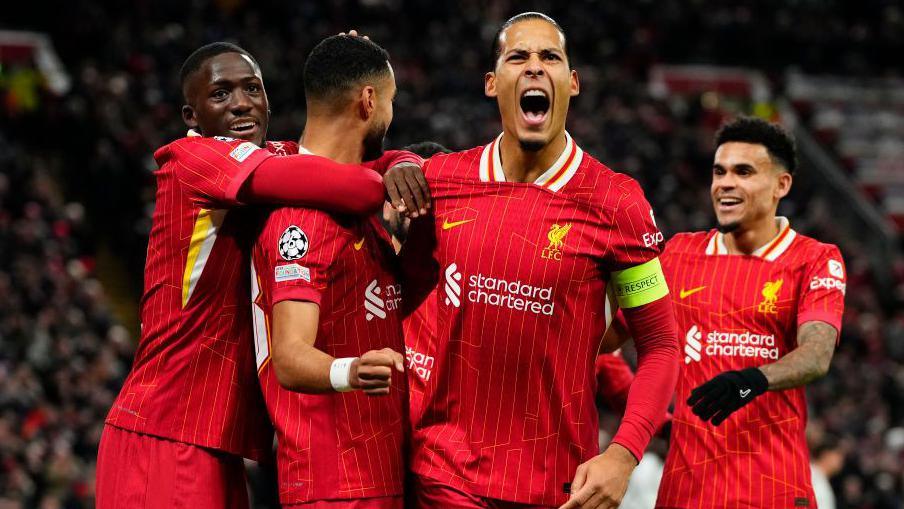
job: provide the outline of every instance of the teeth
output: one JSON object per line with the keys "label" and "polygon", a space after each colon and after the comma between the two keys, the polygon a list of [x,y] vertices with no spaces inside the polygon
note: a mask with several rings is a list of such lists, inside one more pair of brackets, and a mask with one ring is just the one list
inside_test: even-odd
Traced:
{"label": "teeth", "polygon": [[542,97],[546,97],[546,93],[540,90],[527,90],[523,95],[523,97],[532,97],[537,96]]}

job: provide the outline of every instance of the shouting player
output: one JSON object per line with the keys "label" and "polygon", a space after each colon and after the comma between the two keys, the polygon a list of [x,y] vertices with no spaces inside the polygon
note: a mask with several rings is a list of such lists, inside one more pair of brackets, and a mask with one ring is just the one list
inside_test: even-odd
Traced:
{"label": "shouting player", "polygon": [[790,190],[797,159],[793,140],[781,127],[759,119],[741,118],[723,127],[716,137],[711,195],[718,225],[713,231],[679,234],[668,241],[663,257],[663,266],[674,291],[673,296],[683,340],[684,356],[678,384],[671,440],[657,502],[659,508],[815,508],[805,431],[807,414],[804,386],[827,373],[840,330],[845,286],[845,270],[839,249],[794,232],[786,218],[776,216],[778,203]]}
{"label": "shouting player", "polygon": [[258,460],[271,450],[272,434],[255,376],[249,303],[250,213],[237,207],[243,204],[302,204],[362,215],[378,208],[383,200],[383,188],[378,174],[355,165],[344,165],[313,155],[272,156],[295,153],[297,144],[264,142],[270,113],[260,68],[254,58],[238,46],[216,42],[200,48],[187,58],[181,71],[185,125],[202,135],[177,140],[156,151],[158,187],[141,303],[142,332],[133,367],[108,416],[100,445],[97,470],[97,507],[247,507],[242,456]]}
{"label": "shouting player", "polygon": [[[377,216],[353,217],[304,208],[282,208],[270,212],[253,250],[252,293],[258,370],[266,404],[277,433],[280,501],[284,506],[326,508],[401,508],[404,473],[403,435],[407,427],[403,348],[400,319],[401,288],[393,274],[395,251]],[[308,117],[299,152],[318,154],[338,162],[357,164],[381,154],[383,139],[393,115],[392,103],[397,89],[386,51],[365,38],[340,35],[325,39],[310,53],[303,72]]]}
{"label": "shouting player", "polygon": [[[435,156],[424,166],[433,197],[434,219],[415,221],[403,252],[403,270],[410,271],[413,306],[425,295],[436,295],[436,341],[413,344],[410,358],[430,361],[412,368],[409,376],[422,376],[423,399],[412,399],[414,498],[416,507],[617,507],[633,469],[664,414],[677,376],[677,340],[672,307],[658,261],[660,235],[643,192],[632,178],[612,171],[584,152],[564,129],[570,98],[579,92],[578,75],[569,65],[564,32],[554,20],[540,13],[524,13],[505,22],[494,40],[494,68],[485,78],[485,93],[498,101],[504,132],[489,144],[463,152]],[[638,334],[639,368],[622,425],[611,446],[599,456],[594,367],[596,353],[618,301]]]}

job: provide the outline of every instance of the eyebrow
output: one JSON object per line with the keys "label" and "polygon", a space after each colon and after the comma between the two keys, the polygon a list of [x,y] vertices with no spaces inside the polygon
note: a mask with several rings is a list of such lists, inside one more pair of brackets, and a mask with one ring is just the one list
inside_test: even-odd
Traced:
{"label": "eyebrow", "polygon": [[[733,168],[738,169],[745,169],[750,170],[757,171],[756,167],[750,164],[746,163],[741,163],[732,166]],[[717,169],[728,170],[724,166],[718,163],[714,163],[712,168]]]}
{"label": "eyebrow", "polygon": [[261,81],[261,78],[256,75],[249,75],[235,80],[224,78],[220,78],[214,81],[209,82],[208,86],[217,86],[230,85],[237,82]]}
{"label": "eyebrow", "polygon": [[[563,52],[561,49],[555,48],[545,48],[535,51],[537,53],[541,54],[541,55],[554,53],[559,54]],[[511,49],[506,52],[507,55],[512,53],[517,54],[528,54],[535,52],[531,50],[525,49]]]}

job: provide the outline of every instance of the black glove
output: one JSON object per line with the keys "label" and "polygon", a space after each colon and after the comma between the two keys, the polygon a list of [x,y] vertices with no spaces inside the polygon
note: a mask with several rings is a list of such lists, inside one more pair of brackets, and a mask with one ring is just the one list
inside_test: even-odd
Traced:
{"label": "black glove", "polygon": [[727,371],[716,376],[692,390],[687,402],[692,408],[693,413],[700,417],[704,421],[711,421],[713,425],[719,425],[731,414],[750,402],[756,397],[764,393],[768,388],[768,381],[762,371],[756,368],[750,368],[740,371]]}

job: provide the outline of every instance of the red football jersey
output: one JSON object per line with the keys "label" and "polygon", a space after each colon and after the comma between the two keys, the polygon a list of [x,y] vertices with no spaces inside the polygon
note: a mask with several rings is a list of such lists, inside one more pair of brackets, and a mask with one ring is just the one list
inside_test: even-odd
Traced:
{"label": "red football jersey", "polygon": [[275,154],[297,153],[297,144],[289,142],[268,143],[266,150],[248,142],[226,138],[187,137],[166,145],[154,153],[158,165],[156,202],[145,270],[145,288],[140,307],[141,335],[133,366],[106,420],[108,424],[138,432],[225,451],[256,459],[271,450],[272,433],[255,379],[250,320],[248,264],[250,252],[250,211],[232,208],[238,205],[237,194],[244,181],[261,162]]}
{"label": "red football jersey", "polygon": [[284,208],[271,212],[253,249],[252,290],[255,338],[258,372],[266,404],[277,434],[279,491],[282,504],[338,499],[358,499],[402,494],[404,473],[404,431],[408,426],[405,409],[407,396],[405,376],[395,372],[389,396],[366,396],[362,391],[322,394],[306,394],[289,391],[280,385],[270,361],[270,324],[273,305],[286,299],[319,303],[320,318],[315,347],[333,357],[357,357],[368,351],[389,347],[400,353],[404,351],[398,310],[401,303],[401,288],[394,274],[395,253],[388,237],[377,220],[335,215],[310,209]]}
{"label": "red football jersey", "polygon": [[431,353],[435,351],[436,323],[438,310],[436,294],[436,288],[421,302],[419,306],[403,320],[403,334],[405,345],[405,350],[409,396],[409,411],[412,420],[418,419],[422,411],[425,392],[425,385],[431,380],[436,360]]}
{"label": "red football jersey", "polygon": [[796,233],[783,217],[779,236],[751,256],[727,254],[722,235],[715,231],[677,235],[668,242],[661,261],[670,286],[682,336],[683,360],[677,388],[671,441],[656,507],[667,508],[774,508],[815,507],[805,433],[807,414],[804,388],[765,392],[717,427],[698,418],[686,403],[691,391],[719,373],[773,363],[796,347],[797,326],[812,320],[827,322],[840,331],[845,285],[845,269],[838,249]]}
{"label": "red football jersey", "polygon": [[565,151],[552,167],[532,183],[505,183],[497,140],[484,147],[453,154],[433,156],[424,168],[434,197],[435,221],[415,221],[403,254],[403,271],[427,267],[426,274],[415,275],[405,292],[429,293],[439,279],[439,291],[430,294],[437,314],[436,341],[412,344],[415,355],[409,358],[409,378],[419,377],[423,392],[421,408],[412,410],[413,471],[475,495],[521,503],[558,505],[568,500],[562,486],[571,481],[578,465],[598,454],[598,418],[595,403],[594,360],[616,304],[606,285],[611,273],[646,262],[658,255],[660,235],[642,191],[632,178],[613,172],[586,154],[568,136]]}

